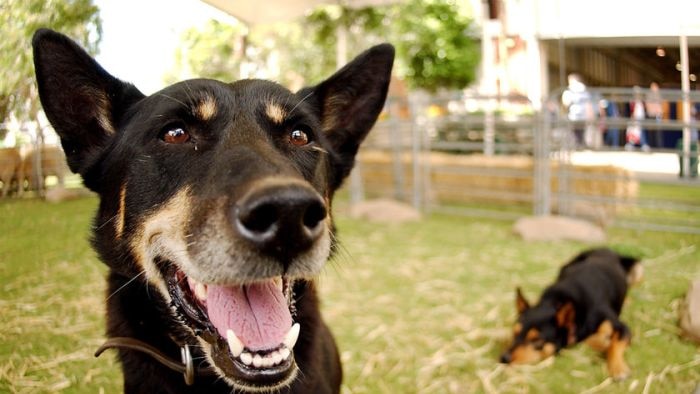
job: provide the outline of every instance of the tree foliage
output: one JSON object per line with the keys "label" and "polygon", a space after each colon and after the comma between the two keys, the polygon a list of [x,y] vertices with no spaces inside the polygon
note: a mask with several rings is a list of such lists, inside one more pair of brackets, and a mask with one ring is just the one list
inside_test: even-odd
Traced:
{"label": "tree foliage", "polygon": [[[266,75],[289,85],[295,85],[294,81],[304,76],[307,84],[316,82],[336,70],[336,47],[339,27],[347,32],[347,49],[350,54],[356,54],[371,45],[386,41],[393,42],[397,47],[397,73],[406,79],[412,87],[434,91],[442,88],[453,89],[463,88],[473,81],[479,60],[479,48],[472,31],[472,21],[461,13],[454,0],[411,0],[381,7],[354,8],[337,4],[318,7],[299,23],[253,28],[249,35],[243,26],[213,21],[203,28],[190,30],[183,37],[183,44],[177,55],[180,59],[180,69],[173,72],[168,82],[193,74],[198,76],[233,80],[242,77],[240,70],[243,65],[261,70],[271,67],[271,56],[281,68],[273,75]],[[232,43],[240,42],[246,37],[244,53]]]}
{"label": "tree foliage", "polygon": [[407,5],[394,8],[393,12],[397,15],[393,41],[397,48],[398,65],[399,71],[407,80],[412,87],[425,89],[433,92],[441,88],[452,89],[460,89],[465,87],[475,79],[475,75],[480,59],[480,48],[475,38],[471,19],[461,14],[454,1],[446,0],[411,0]]}
{"label": "tree foliage", "polygon": [[35,84],[31,46],[31,40],[34,33],[38,28],[45,27],[60,31],[77,40],[93,54],[97,51],[97,47],[101,34],[101,21],[99,17],[99,9],[89,0],[0,0],[0,62],[0,69],[4,71],[0,83],[0,124],[12,113],[20,119],[34,118],[39,107]]}
{"label": "tree foliage", "polygon": [[194,75],[198,77],[228,81],[240,78],[240,68],[244,55],[247,29],[242,23],[223,23],[217,20],[211,20],[202,27],[191,27],[182,34],[182,44],[178,49],[175,55],[176,59],[176,68],[169,73],[165,79],[169,84],[181,79],[188,78]]}

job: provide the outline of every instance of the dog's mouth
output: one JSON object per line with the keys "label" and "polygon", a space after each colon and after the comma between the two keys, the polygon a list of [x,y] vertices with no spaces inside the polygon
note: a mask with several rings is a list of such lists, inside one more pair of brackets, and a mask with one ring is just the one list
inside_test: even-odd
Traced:
{"label": "dog's mouth", "polygon": [[285,277],[277,277],[251,283],[227,286],[201,283],[187,276],[179,269],[170,267],[167,284],[173,305],[183,323],[209,346],[209,360],[219,371],[224,378],[239,387],[258,391],[276,389],[289,384],[297,372],[293,349],[299,335],[300,325],[293,320],[295,315],[293,287],[293,281]]}

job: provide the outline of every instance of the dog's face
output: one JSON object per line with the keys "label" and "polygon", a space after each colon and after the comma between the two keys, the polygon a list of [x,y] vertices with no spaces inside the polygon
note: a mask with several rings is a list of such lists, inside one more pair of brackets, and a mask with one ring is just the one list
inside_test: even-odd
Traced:
{"label": "dog's face", "polygon": [[519,289],[517,289],[516,298],[516,307],[518,311],[518,318],[513,328],[513,338],[511,346],[501,357],[501,362],[516,364],[534,364],[555,354],[562,348],[575,342],[575,311],[573,305],[569,302],[559,305],[538,305],[532,308]]}
{"label": "dog's face", "polygon": [[235,388],[253,391],[276,390],[292,382],[297,371],[292,350],[302,329],[294,320],[294,281],[317,276],[330,254],[333,244],[330,199],[352,167],[357,148],[379,115],[385,99],[393,58],[393,47],[384,45],[370,49],[321,84],[295,93],[269,81],[245,80],[229,84],[211,80],[192,80],[178,83],[147,97],[131,85],[113,78],[72,41],[59,34],[44,29],[36,34],[33,43],[38,86],[44,110],[60,137],[69,164],[100,197],[93,244],[112,270],[129,278],[143,278],[170,305],[173,330],[168,334],[197,340],[220,376]]}

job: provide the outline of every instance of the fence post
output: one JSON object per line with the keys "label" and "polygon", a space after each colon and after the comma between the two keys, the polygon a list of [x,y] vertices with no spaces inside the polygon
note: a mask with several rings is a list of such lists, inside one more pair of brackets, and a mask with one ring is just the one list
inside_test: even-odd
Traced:
{"label": "fence post", "polygon": [[547,107],[545,104],[537,117],[534,127],[535,138],[533,171],[534,173],[533,197],[534,201],[533,208],[535,216],[546,216],[551,214],[551,176],[549,155],[550,153],[551,121]]}
{"label": "fence post", "polygon": [[401,201],[405,201],[404,184],[403,157],[403,144],[402,131],[399,127],[398,114],[391,110],[394,106],[390,100],[388,104],[389,112],[389,134],[392,153],[393,170],[394,194],[394,199]]}
{"label": "fence post", "polygon": [[412,200],[413,207],[417,210],[422,210],[422,195],[424,186],[422,180],[421,145],[421,129],[417,126],[415,120],[410,123],[411,130],[412,156],[413,191]]}

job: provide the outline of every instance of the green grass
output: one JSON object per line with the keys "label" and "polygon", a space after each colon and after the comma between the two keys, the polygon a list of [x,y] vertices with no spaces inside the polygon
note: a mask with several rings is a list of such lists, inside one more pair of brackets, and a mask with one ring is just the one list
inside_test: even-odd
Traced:
{"label": "green grass", "polygon": [[[560,356],[530,367],[503,367],[496,360],[507,343],[514,316],[514,287],[520,285],[532,300],[554,278],[560,264],[588,245],[574,242],[524,242],[512,233],[510,222],[435,215],[416,223],[398,225],[367,223],[345,217],[340,204],[337,223],[343,248],[320,277],[324,316],[338,339],[345,375],[343,393],[456,393],[489,392],[520,393],[603,392],[664,393],[691,392],[700,380],[700,355],[696,346],[678,337],[677,316],[680,301],[691,279],[700,276],[700,236],[621,230],[609,230],[609,245],[645,256],[645,282],[632,289],[622,317],[633,331],[633,343],[626,356],[634,375],[619,384],[607,379],[603,358],[583,345],[563,352]],[[112,352],[94,360],[92,353],[103,339],[103,278],[106,271],[88,245],[87,236],[96,200],[91,198],[50,205],[36,200],[0,201],[0,392],[28,392],[112,393],[121,391],[121,377]]]}

